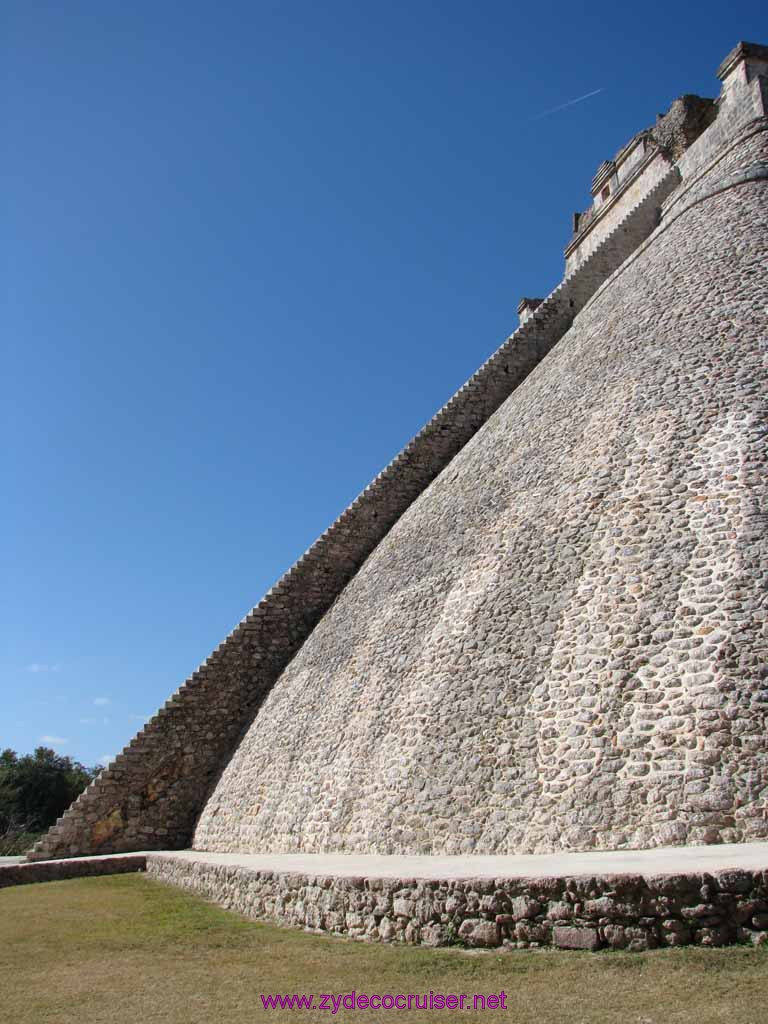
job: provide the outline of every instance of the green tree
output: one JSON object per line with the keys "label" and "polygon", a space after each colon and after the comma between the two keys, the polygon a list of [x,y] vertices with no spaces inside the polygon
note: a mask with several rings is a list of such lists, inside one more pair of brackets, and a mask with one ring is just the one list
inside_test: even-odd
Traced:
{"label": "green tree", "polygon": [[98,773],[101,767],[89,768],[46,747],[38,747],[33,754],[18,756],[15,751],[7,749],[0,753],[0,831],[21,824],[30,831],[47,829],[55,821]]}

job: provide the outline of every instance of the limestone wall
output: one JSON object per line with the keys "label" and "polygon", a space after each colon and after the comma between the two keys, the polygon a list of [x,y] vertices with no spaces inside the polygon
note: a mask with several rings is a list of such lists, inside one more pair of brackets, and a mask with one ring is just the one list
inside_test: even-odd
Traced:
{"label": "limestone wall", "polygon": [[722,70],[741,47],[737,47],[725,60],[719,73],[723,75],[722,91],[717,103],[717,117],[713,124],[687,148],[678,161],[681,176],[685,180],[698,173],[727,146],[729,139],[743,126],[755,119],[765,115],[768,98],[768,60],[755,62],[749,59],[732,64],[726,75]]}
{"label": "limestone wall", "polygon": [[689,945],[720,946],[735,942],[768,945],[768,873],[739,870],[654,876],[550,877],[531,879],[472,879],[449,881],[367,878],[327,878],[297,874],[286,874],[180,860],[158,854],[147,857],[148,876],[176,885],[250,917],[371,942],[518,948],[554,946],[563,949],[626,949],[638,951],[659,947]]}
{"label": "limestone wall", "polygon": [[657,221],[659,207],[679,179],[671,165],[667,174],[635,207],[628,209],[616,232],[542,302],[535,312],[469,380],[272,589],[65,814],[30,854],[31,859],[141,849],[177,849],[190,844],[194,822],[226,759],[273,684],[319,620],[398,518],[560,339],[583,304],[653,229]]}
{"label": "limestone wall", "polygon": [[52,860],[29,863],[5,863],[0,860],[0,889],[12,886],[77,878],[145,871],[146,867],[146,855],[137,853],[99,857],[84,857],[62,860]]}
{"label": "limestone wall", "polygon": [[768,583],[765,275],[768,246],[768,183],[758,170],[768,158],[766,123],[748,125],[697,182],[699,201],[675,211],[587,304],[563,338],[403,515],[340,596],[275,685],[204,809],[195,834],[195,847],[211,850],[412,853],[509,853],[768,839],[768,656],[766,602]]}
{"label": "limestone wall", "polygon": [[[509,426],[509,450],[492,452],[492,461],[471,481],[479,499],[483,486],[499,487],[485,494],[487,511],[464,523],[449,494],[457,480],[457,496],[462,498],[467,483],[460,466],[457,476],[452,461],[485,424],[496,437],[493,416],[567,332],[578,312],[654,230],[662,203],[671,193],[681,176],[677,168],[671,166],[635,207],[627,209],[622,222],[573,274],[570,274],[521,328],[511,336],[258,604],[78,800],[36,848],[33,859],[136,849],[180,848],[189,844],[195,822],[224,765],[245,733],[268,693],[333,603],[343,601],[350,578],[361,586],[369,608],[377,608],[390,625],[375,643],[385,665],[398,648],[396,667],[410,663],[408,649],[398,649],[401,639],[397,612],[399,602],[407,618],[411,611],[409,593],[449,620],[468,614],[465,630],[471,629],[475,611],[465,609],[477,597],[480,602],[498,569],[485,557],[477,565],[456,562],[468,571],[462,583],[445,578],[441,584],[452,591],[430,593],[431,579],[404,563],[405,574],[394,585],[388,567],[409,525],[391,543],[381,543],[414,502],[426,501],[428,508],[434,494],[444,496],[425,554],[438,542],[461,557],[464,536],[508,501],[511,472],[506,477],[503,460],[516,450],[519,465],[531,464],[540,475],[541,505],[526,508],[533,534],[540,517],[548,512],[563,519],[563,530],[583,527],[583,514],[576,515],[570,528],[568,503],[557,505],[570,477],[558,478],[564,451],[556,449],[550,464],[541,459],[554,439],[574,445],[582,425],[598,421],[578,393],[577,380],[603,390],[583,375],[599,354],[608,371],[614,362],[614,324],[619,352],[627,342],[622,304],[633,300],[631,293],[607,305],[607,318],[595,332],[595,341],[582,352],[583,344],[571,345],[567,352],[579,351],[577,359],[566,355],[526,395],[548,396],[538,413],[525,398],[520,408],[525,415],[502,421]],[[350,801],[359,795],[355,780],[364,776],[367,762],[382,764],[382,756],[393,757],[382,767],[396,788],[408,777],[401,769],[407,759],[381,725],[381,735],[365,734],[372,744],[359,746],[360,763],[335,756],[344,749],[344,735],[329,727],[327,752],[317,759],[313,735],[308,744],[298,728],[307,709],[300,699],[292,733],[299,774],[292,776],[293,758],[282,741],[276,743],[274,764],[266,774],[280,792],[289,768],[286,794],[312,780],[307,794],[321,786],[326,793],[320,803],[328,808],[331,825],[328,835],[320,836],[294,819],[283,823],[284,811],[277,812],[276,826],[271,805],[263,805],[269,824],[264,841],[293,848],[308,835],[310,846],[338,834],[338,821],[349,821]],[[199,836],[224,845],[242,840],[215,820],[217,807],[232,809],[244,799],[227,769],[199,829]],[[518,630],[520,614],[542,601],[562,599],[556,575],[549,584],[543,563],[537,565],[509,627]],[[255,736],[270,739],[274,712],[266,707],[242,748],[237,762],[250,779],[268,757],[263,750],[247,765],[244,750],[254,751]],[[407,732],[424,728],[417,700],[393,687],[392,703],[380,708],[387,723],[393,714],[408,719]],[[535,631],[520,635],[519,655],[507,640],[495,654],[496,666],[525,663],[532,647],[550,642]],[[501,695],[486,706],[484,696],[476,707],[477,719],[463,738],[470,744],[487,730],[486,714],[501,722],[506,716],[491,710]],[[361,627],[359,619],[332,618],[353,647]],[[504,794],[517,789],[508,779],[493,783],[492,813],[498,815]],[[255,841],[258,830],[251,827],[262,811],[252,801],[243,821],[247,844]],[[408,840],[417,849],[434,841],[426,841],[419,831],[394,832],[395,845]],[[283,677],[274,699],[291,703],[294,684],[290,674]],[[349,771],[353,786],[347,792],[326,778],[327,772]],[[386,570],[377,584],[361,567],[373,555]],[[675,311],[673,292],[663,293],[669,305],[664,324],[690,311],[685,304]],[[371,679],[361,691],[354,673],[344,676],[352,694],[369,693]],[[333,628],[331,624],[317,638],[317,645],[308,651],[309,665]],[[656,295],[641,312],[649,328],[659,310],[651,308]],[[472,684],[462,699],[464,711],[474,702]],[[339,649],[323,667],[319,678],[342,656]],[[570,437],[558,432],[569,420],[577,433]],[[335,724],[350,728],[349,714],[345,711]],[[452,726],[443,745],[459,742]],[[460,676],[462,660],[449,670],[449,677]],[[608,372],[604,384],[608,396],[615,384]],[[644,265],[644,274],[657,273],[652,259]],[[657,350],[637,337],[646,355]],[[450,789],[452,768],[439,784]],[[424,632],[412,634],[419,644],[428,640]],[[524,792],[515,796],[516,806],[529,798]],[[477,764],[461,784],[466,790]],[[497,541],[506,546],[507,527]],[[720,218],[728,220],[729,199]],[[414,822],[426,810],[424,799]],[[366,844],[360,837],[342,841]],[[393,605],[392,586],[400,593]],[[446,822],[438,820],[438,835]]]}

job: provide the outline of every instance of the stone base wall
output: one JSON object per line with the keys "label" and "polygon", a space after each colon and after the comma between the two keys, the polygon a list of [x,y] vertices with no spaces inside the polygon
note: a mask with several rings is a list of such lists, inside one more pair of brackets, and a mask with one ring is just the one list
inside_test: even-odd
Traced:
{"label": "stone base wall", "polygon": [[720,946],[736,943],[768,944],[768,871],[726,870],[712,873],[648,876],[630,875],[502,879],[432,880],[323,877],[250,870],[242,867],[209,864],[153,854],[146,859],[148,876],[169,883],[254,919],[368,942],[403,943],[436,947],[452,945],[487,948],[625,949],[639,951],[660,947],[689,945]]}
{"label": "stone base wall", "polygon": [[142,854],[129,854],[121,856],[95,857],[53,860],[26,863],[0,864],[0,888],[40,882],[57,881],[74,878],[143,871],[146,867],[146,856]]}

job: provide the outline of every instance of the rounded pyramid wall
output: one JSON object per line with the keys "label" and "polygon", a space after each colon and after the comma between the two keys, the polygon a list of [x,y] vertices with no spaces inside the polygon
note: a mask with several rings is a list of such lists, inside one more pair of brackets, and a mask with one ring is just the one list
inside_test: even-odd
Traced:
{"label": "rounded pyramid wall", "polygon": [[[750,181],[720,192],[670,218],[601,289],[557,346],[407,511],[358,572],[275,685],[221,776],[197,823],[194,846],[210,850],[412,853],[510,853],[768,838],[768,693],[766,481],[766,360],[765,255],[768,248],[766,181]],[[743,142],[709,177],[768,158],[764,131]]]}

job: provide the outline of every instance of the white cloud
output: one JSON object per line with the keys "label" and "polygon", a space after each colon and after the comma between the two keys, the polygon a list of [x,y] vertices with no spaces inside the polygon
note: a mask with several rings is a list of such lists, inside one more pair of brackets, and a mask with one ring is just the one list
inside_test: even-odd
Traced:
{"label": "white cloud", "polygon": [[99,759],[98,763],[105,767],[109,765],[114,759],[116,755],[114,754],[103,754]]}
{"label": "white cloud", "polygon": [[106,697],[98,697],[93,700],[93,704],[97,706],[104,706],[110,704],[111,702],[110,698]]}
{"label": "white cloud", "polygon": [[58,664],[39,663],[35,662],[26,666],[26,671],[32,673],[43,673],[58,672],[60,667]]}
{"label": "white cloud", "polygon": [[40,742],[48,744],[55,747],[59,746],[68,745],[69,739],[53,735],[43,735],[39,737]]}

